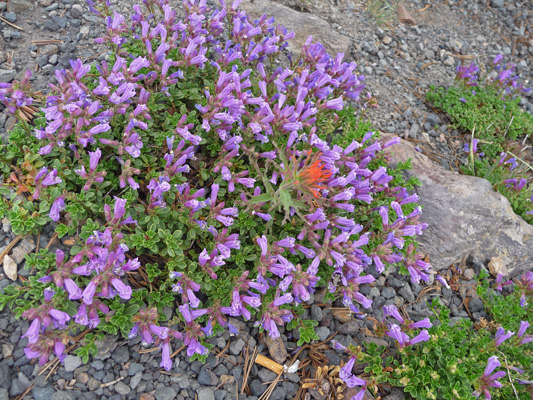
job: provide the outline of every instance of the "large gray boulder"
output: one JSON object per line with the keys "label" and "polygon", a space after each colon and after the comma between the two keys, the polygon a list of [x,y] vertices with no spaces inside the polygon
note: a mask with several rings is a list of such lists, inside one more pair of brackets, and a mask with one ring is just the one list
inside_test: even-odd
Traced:
{"label": "large gray boulder", "polygon": [[274,17],[276,25],[281,24],[289,31],[295,31],[295,38],[288,40],[289,44],[288,48],[292,54],[299,56],[305,42],[309,36],[313,36],[313,40],[318,41],[325,46],[326,50],[333,56],[340,52],[348,55],[351,47],[351,43],[350,39],[336,32],[328,22],[312,14],[299,12],[281,4],[268,0],[243,0],[239,7],[248,14],[252,20],[259,19],[264,13],[269,17]]}
{"label": "large gray boulder", "polygon": [[[398,145],[389,148],[392,154],[391,163],[403,162],[411,158],[413,169],[407,172],[408,176],[416,176],[423,185],[415,190],[420,197],[420,203],[423,207],[422,221],[430,225],[419,239],[421,252],[428,255],[433,268],[438,271],[448,268],[452,263],[459,263],[466,255],[472,255],[485,264],[492,262],[501,265],[500,272],[513,277],[533,268],[533,227],[514,213],[507,199],[492,189],[492,185],[485,179],[464,175],[444,169],[419,152],[407,141],[402,140]],[[390,138],[394,135],[381,135]]]}

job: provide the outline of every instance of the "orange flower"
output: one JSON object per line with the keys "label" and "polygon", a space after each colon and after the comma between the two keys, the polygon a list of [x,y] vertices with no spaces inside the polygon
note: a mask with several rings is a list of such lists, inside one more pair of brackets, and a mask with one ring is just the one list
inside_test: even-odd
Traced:
{"label": "orange flower", "polygon": [[303,190],[311,191],[314,197],[319,198],[320,196],[319,190],[326,188],[327,187],[322,184],[330,178],[333,172],[324,165],[320,158],[321,154],[320,152],[312,155],[312,150],[309,150],[304,165],[296,176],[295,185]]}

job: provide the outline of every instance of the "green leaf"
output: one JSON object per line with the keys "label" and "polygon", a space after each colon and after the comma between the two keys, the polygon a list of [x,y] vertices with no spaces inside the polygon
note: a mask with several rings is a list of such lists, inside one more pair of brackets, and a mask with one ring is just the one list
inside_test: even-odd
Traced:
{"label": "green leaf", "polygon": [[255,196],[248,201],[248,203],[253,204],[255,204],[265,202],[272,200],[272,196],[270,194],[266,193],[262,194],[257,196]]}

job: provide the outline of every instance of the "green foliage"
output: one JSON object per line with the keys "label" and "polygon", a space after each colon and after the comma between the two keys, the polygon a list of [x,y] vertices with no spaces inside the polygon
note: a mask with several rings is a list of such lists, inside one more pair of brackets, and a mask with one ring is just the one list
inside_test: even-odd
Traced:
{"label": "green foliage", "polygon": [[[530,181],[533,177],[533,167],[521,158],[521,148],[525,146],[526,142],[531,146],[533,135],[533,116],[519,107],[520,97],[512,98],[493,81],[488,79],[486,75],[477,86],[469,86],[456,79],[456,85],[448,88],[431,86],[425,98],[438,110],[446,114],[452,122],[451,126],[466,134],[466,141],[471,148],[473,139],[479,140],[477,153],[471,152],[461,171],[467,174],[484,178],[490,181],[495,189],[503,195],[508,198],[514,211],[528,222],[533,225],[533,218],[531,198],[533,194],[533,185]],[[530,182],[521,190],[510,188],[504,181],[508,179],[526,179]],[[503,154],[507,160],[514,159],[518,164],[517,168],[499,163]]]}

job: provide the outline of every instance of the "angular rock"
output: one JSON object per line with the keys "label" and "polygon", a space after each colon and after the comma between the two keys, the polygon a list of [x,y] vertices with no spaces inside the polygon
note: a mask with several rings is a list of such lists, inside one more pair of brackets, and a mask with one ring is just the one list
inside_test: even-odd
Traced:
{"label": "angular rock", "polygon": [[97,349],[98,353],[94,358],[97,360],[105,360],[111,356],[111,353],[116,346],[116,343],[119,337],[110,336],[106,336],[103,340],[99,340],[95,341],[95,345]]}
{"label": "angular rock", "polygon": [[171,387],[163,387],[156,390],[155,395],[155,399],[158,400],[171,400],[175,398],[176,394],[175,390]]}
{"label": "angular rock", "polygon": [[9,400],[9,394],[7,390],[8,389],[1,388],[0,389],[0,400]]}
{"label": "angular rock", "polygon": [[55,390],[51,385],[47,385],[43,387],[37,387],[37,386],[32,389],[32,394],[34,398],[34,400],[50,400],[55,392]]}
{"label": "angular rock", "polygon": [[[423,207],[421,221],[427,223],[428,227],[419,238],[421,254],[427,254],[434,269],[438,271],[448,268],[451,264],[460,262],[465,256],[470,254],[485,263],[494,257],[499,257],[514,277],[528,270],[533,264],[533,227],[514,213],[507,199],[492,189],[492,185],[487,180],[446,170],[432,162],[424,155],[416,151],[410,143],[402,140],[399,144],[388,148],[392,154],[392,165],[412,159],[413,170],[406,171],[407,177],[415,176],[423,183],[416,191],[420,198],[420,203]],[[387,140],[395,136],[385,133],[382,137]]]}
{"label": "angular rock", "polygon": [[309,36],[313,36],[313,41],[319,41],[326,49],[330,54],[334,56],[339,53],[349,54],[351,43],[350,39],[336,32],[328,22],[312,14],[298,12],[290,8],[273,1],[267,0],[256,1],[248,0],[243,0],[240,7],[244,11],[250,16],[252,20],[261,18],[263,14],[275,18],[275,26],[281,24],[289,31],[294,31],[295,37],[287,42],[289,43],[288,49],[296,56],[300,55],[304,44]]}
{"label": "angular rock", "polygon": [[200,400],[215,400],[215,395],[213,389],[209,388],[202,388],[197,391],[198,398],[197,396],[197,399]]}
{"label": "angular rock", "polygon": [[0,69],[0,82],[6,82],[8,83],[12,81],[15,77],[17,72],[13,69],[8,70],[2,69]]}
{"label": "angular rock", "polygon": [[114,385],[114,388],[117,393],[124,396],[129,394],[131,391],[130,387],[121,381]]}
{"label": "angular rock", "polygon": [[37,247],[32,237],[27,237],[20,242],[12,251],[12,257],[14,261],[18,264],[25,260],[25,256],[33,251]]}
{"label": "angular rock", "polygon": [[350,321],[343,324],[338,327],[339,332],[346,335],[353,335],[359,331],[360,327],[358,322],[354,320]]}
{"label": "angular rock", "polygon": [[198,383],[205,386],[215,386],[219,383],[219,379],[214,372],[208,369],[204,366],[200,371],[200,372],[197,379]]}
{"label": "angular rock", "polygon": [[229,349],[232,355],[239,355],[243,349],[245,344],[244,340],[241,338],[236,338],[238,339],[234,341],[230,344]]}
{"label": "angular rock", "polygon": [[9,389],[11,383],[10,374],[10,370],[8,366],[7,361],[4,361],[0,362],[0,387],[7,389]]}
{"label": "angular rock", "polygon": [[72,372],[77,368],[82,365],[82,358],[78,356],[68,355],[65,357],[64,364],[65,370],[68,372]]}
{"label": "angular rock", "polygon": [[4,256],[3,265],[3,269],[6,276],[13,281],[16,281],[18,277],[18,271],[17,264],[10,256],[6,255]]}

